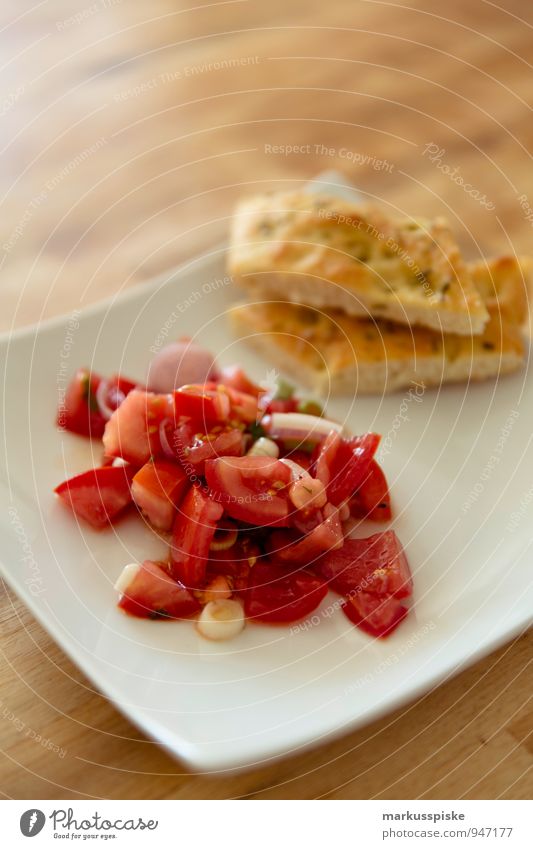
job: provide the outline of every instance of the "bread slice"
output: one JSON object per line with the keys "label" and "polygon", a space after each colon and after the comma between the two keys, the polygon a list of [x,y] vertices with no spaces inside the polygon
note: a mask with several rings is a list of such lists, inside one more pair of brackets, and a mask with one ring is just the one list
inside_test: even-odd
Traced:
{"label": "bread slice", "polygon": [[502,256],[489,260],[481,260],[468,266],[472,278],[483,300],[489,311],[501,313],[502,317],[509,321],[522,325],[528,320],[528,287],[533,274],[533,260],[529,257]]}
{"label": "bread slice", "polygon": [[228,263],[230,275],[255,299],[281,299],[322,309],[343,310],[347,315],[384,318],[405,324],[426,326],[440,331],[468,335],[481,333],[488,319],[487,311],[446,222],[441,218],[431,221],[393,220],[377,208],[359,206],[337,197],[302,192],[265,194],[246,200],[238,206],[233,223]]}
{"label": "bread slice", "polygon": [[292,375],[322,397],[332,394],[380,394],[406,387],[415,382],[427,387],[449,382],[475,380],[502,375],[517,370],[523,365],[525,349],[521,326],[527,311],[524,280],[531,276],[532,260],[508,257],[474,265],[472,271],[487,299],[489,320],[482,335],[467,337],[456,334],[443,334],[424,328],[412,328],[387,321],[356,318],[337,311],[324,311],[279,301],[269,301],[238,305],[231,309],[229,315],[236,334],[266,355],[269,363]]}

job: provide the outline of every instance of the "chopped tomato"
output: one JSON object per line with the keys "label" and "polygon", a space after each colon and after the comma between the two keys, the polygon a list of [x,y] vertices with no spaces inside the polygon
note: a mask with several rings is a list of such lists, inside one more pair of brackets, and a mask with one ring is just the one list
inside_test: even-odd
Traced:
{"label": "chopped tomato", "polygon": [[222,369],[220,375],[220,383],[225,386],[243,393],[257,397],[261,395],[264,391],[262,388],[251,381],[241,367],[237,365],[232,365]]}
{"label": "chopped tomato", "polygon": [[388,531],[375,534],[365,539],[347,539],[340,550],[326,554],[318,565],[318,570],[323,577],[330,582],[333,589],[346,597],[359,592],[380,595],[392,595],[398,598],[408,597],[412,591],[412,579],[407,559],[402,546],[394,531]]}
{"label": "chopped tomato", "polygon": [[78,516],[96,528],[102,528],[112,522],[132,501],[130,485],[133,472],[126,466],[119,467],[103,466],[83,473],[65,481],[55,488],[55,492],[74,512]]}
{"label": "chopped tomato", "polygon": [[331,472],[334,460],[337,454],[342,439],[339,433],[332,429],[325,439],[316,446],[312,460],[315,470],[315,477],[323,482],[326,488],[329,484],[332,476]]}
{"label": "chopped tomato", "polygon": [[219,390],[224,391],[229,395],[231,410],[231,417],[235,417],[240,421],[247,424],[251,424],[256,422],[258,418],[258,400],[256,396],[219,384]]}
{"label": "chopped tomato", "polygon": [[222,504],[226,513],[232,518],[258,526],[288,526],[290,522],[290,507],[287,496],[286,489],[291,479],[291,472],[287,465],[278,460],[263,456],[247,456],[236,458],[222,458],[206,461],[205,472],[208,487],[214,498]]}
{"label": "chopped tomato", "polygon": [[131,489],[133,500],[153,526],[162,530],[171,530],[176,508],[189,484],[187,475],[179,464],[164,460],[158,460],[145,464],[134,476]]}
{"label": "chopped tomato", "polygon": [[360,486],[368,472],[373,457],[380,441],[380,435],[373,433],[368,433],[362,436],[349,439],[341,439],[330,467],[330,480],[328,486],[328,500],[335,505],[339,505],[351,497]]}
{"label": "chopped tomato", "polygon": [[311,613],[321,603],[327,592],[327,584],[316,576],[300,569],[288,574],[285,569],[268,562],[259,562],[251,571],[248,590],[245,595],[245,612],[247,617],[268,623],[290,623],[302,618]]}
{"label": "chopped tomato", "polygon": [[244,452],[244,439],[243,432],[237,428],[228,428],[216,427],[208,433],[195,433],[193,427],[189,424],[182,424],[174,431],[171,442],[178,458],[186,469],[189,464],[193,466],[196,474],[203,475],[206,460],[214,459],[225,456],[241,456]]}
{"label": "chopped tomato", "polygon": [[198,431],[204,432],[209,430],[214,425],[226,422],[229,418],[231,406],[228,394],[220,390],[215,383],[186,385],[174,392],[175,419],[182,417],[191,421],[191,425]]}
{"label": "chopped tomato", "polygon": [[159,395],[135,389],[130,392],[106,424],[103,440],[105,454],[112,457],[121,457],[127,461],[139,466],[147,462],[151,455],[160,453],[159,427],[162,420],[173,415],[173,402],[172,395]]}
{"label": "chopped tomato", "polygon": [[281,530],[272,532],[269,541],[269,549],[271,557],[275,562],[311,565],[327,552],[337,550],[343,546],[344,538],[338,510],[331,505],[326,505],[323,521],[307,534],[299,539],[295,537],[294,532]]}
{"label": "chopped tomato", "polygon": [[269,414],[278,412],[285,413],[295,412],[298,408],[298,402],[296,398],[273,398],[267,401],[265,408],[265,413]]}
{"label": "chopped tomato", "polygon": [[119,608],[136,617],[155,619],[179,619],[188,617],[199,609],[200,605],[186,587],[169,577],[164,564],[160,564],[146,559],[133,575],[129,584],[125,587],[118,603]]}
{"label": "chopped tomato", "polygon": [[349,598],[342,606],[343,611],[350,620],[363,630],[375,637],[384,637],[390,634],[401,622],[408,613],[407,608],[402,605],[398,599],[393,596],[385,596],[381,597],[364,592],[360,592]]}
{"label": "chopped tomato", "polygon": [[136,388],[141,389],[141,387],[136,383],[119,375],[114,375],[108,379],[103,379],[99,385],[96,394],[96,398],[100,411],[107,419],[120,405],[131,391]]}
{"label": "chopped tomato", "polygon": [[211,550],[208,566],[208,576],[212,578],[220,576],[227,578],[234,591],[238,593],[244,591],[248,585],[249,572],[261,555],[260,549],[245,532],[239,531],[237,541],[229,548],[218,550]]}
{"label": "chopped tomato", "polygon": [[199,487],[192,486],[179,508],[174,523],[170,554],[170,572],[173,578],[180,581],[190,588],[200,588],[205,580],[211,542],[215,533],[217,522],[222,518],[223,508],[201,491]]}
{"label": "chopped tomato", "polygon": [[59,427],[81,435],[98,438],[103,435],[106,421],[99,408],[96,398],[97,389],[102,380],[100,376],[86,368],[79,368],[69,384],[66,391],[63,405],[58,409],[57,423]]}
{"label": "chopped tomato", "polygon": [[285,450],[283,453],[283,458],[288,459],[296,463],[304,469],[304,471],[309,471],[312,465],[311,461],[311,457],[310,453],[303,450],[299,450]]}
{"label": "chopped tomato", "polygon": [[390,520],[392,515],[389,490],[385,475],[376,460],[372,460],[366,476],[361,485],[350,501],[350,508],[352,516],[359,519],[366,519],[377,522]]}

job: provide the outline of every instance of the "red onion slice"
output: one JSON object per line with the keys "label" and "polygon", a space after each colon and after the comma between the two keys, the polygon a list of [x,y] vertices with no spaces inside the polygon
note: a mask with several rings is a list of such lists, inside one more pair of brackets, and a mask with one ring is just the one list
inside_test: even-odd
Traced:
{"label": "red onion slice", "polygon": [[106,421],[110,419],[114,411],[107,403],[107,396],[109,389],[108,380],[102,379],[98,385],[95,396],[98,407],[101,414]]}
{"label": "red onion slice", "polygon": [[177,453],[173,448],[169,440],[167,428],[170,424],[174,433],[174,424],[169,417],[165,417],[161,422],[159,428],[159,439],[161,446],[163,452],[167,458],[175,461],[178,457]]}
{"label": "red onion slice", "polygon": [[306,442],[319,442],[327,436],[332,430],[340,434],[344,433],[344,426],[340,423],[312,415],[299,413],[273,413],[269,416],[265,416],[261,422],[270,437],[274,439],[294,439]]}

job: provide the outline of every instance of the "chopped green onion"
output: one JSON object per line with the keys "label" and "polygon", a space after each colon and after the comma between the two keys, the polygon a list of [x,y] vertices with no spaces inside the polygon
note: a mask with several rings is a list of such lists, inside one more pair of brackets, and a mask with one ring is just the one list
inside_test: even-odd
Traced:
{"label": "chopped green onion", "polygon": [[293,397],[294,393],[294,387],[289,383],[282,378],[278,378],[277,383],[277,387],[276,392],[274,396],[274,400],[289,400]]}
{"label": "chopped green onion", "polygon": [[253,440],[255,441],[260,438],[266,436],[267,432],[261,424],[256,422],[249,425],[248,430],[251,435]]}
{"label": "chopped green onion", "polygon": [[321,418],[324,414],[324,409],[320,403],[311,399],[310,399],[300,401],[297,408],[297,412],[316,416]]}

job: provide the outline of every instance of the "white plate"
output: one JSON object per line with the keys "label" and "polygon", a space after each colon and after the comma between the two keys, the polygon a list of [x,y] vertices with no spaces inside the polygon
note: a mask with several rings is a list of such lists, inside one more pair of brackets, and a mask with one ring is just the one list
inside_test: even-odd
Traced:
{"label": "white plate", "polygon": [[233,294],[224,277],[223,249],[166,277],[85,312],[77,319],[60,319],[0,339],[0,361],[5,363],[4,402],[5,453],[0,470],[0,554],[5,578],[55,640],[119,709],[148,734],[196,769],[210,770],[251,764],[316,743],[370,721],[424,691],[527,626],[533,609],[529,547],[533,496],[531,433],[533,384],[528,373],[484,384],[428,391],[417,401],[415,393],[330,403],[330,411],[357,432],[374,429],[390,437],[381,458],[390,480],[396,514],[394,525],[407,550],[415,578],[414,610],[390,639],[376,642],[351,625],[342,613],[327,616],[333,597],[328,597],[307,631],[252,625],[233,643],[218,645],[203,641],[189,623],[147,622],[123,616],[116,608],[113,585],[125,562],[164,555],[165,547],[134,516],[102,534],[78,525],[51,493],[57,482],[100,461],[100,446],[54,428],[55,411],[63,379],[83,364],[108,374],[117,369],[142,380],[160,333],[194,335],[220,354],[221,363],[242,362],[257,380],[265,376],[269,366],[228,336],[223,313]]}

